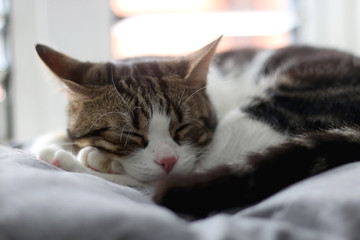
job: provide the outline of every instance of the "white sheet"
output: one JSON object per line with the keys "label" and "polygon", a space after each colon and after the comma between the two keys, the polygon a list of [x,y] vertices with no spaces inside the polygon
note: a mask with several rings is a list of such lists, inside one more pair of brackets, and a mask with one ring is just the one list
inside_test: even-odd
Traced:
{"label": "white sheet", "polygon": [[149,196],[138,190],[116,185],[99,178],[83,174],[66,172],[38,160],[32,156],[19,151],[0,147],[0,239],[97,239],[164,239],[168,240],[185,239],[213,240],[222,239],[256,240],[265,239],[333,240],[348,239],[360,239],[360,163],[353,163],[301,182],[252,207],[233,214],[218,214],[202,220],[192,222],[184,220],[166,209],[153,204]]}

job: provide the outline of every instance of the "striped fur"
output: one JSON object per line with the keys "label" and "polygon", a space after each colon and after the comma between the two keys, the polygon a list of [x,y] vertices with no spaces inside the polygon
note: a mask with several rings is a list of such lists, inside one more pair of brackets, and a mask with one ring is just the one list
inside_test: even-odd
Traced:
{"label": "striped fur", "polygon": [[264,64],[263,68],[259,74],[257,81],[265,81],[269,80],[269,76],[276,80],[267,87],[262,96],[255,97],[250,104],[243,107],[243,111],[258,119],[265,121],[279,131],[285,132],[288,134],[295,135],[315,130],[337,128],[344,126],[360,125],[359,105],[360,99],[360,60],[349,54],[333,50],[323,49],[318,49],[310,47],[290,47],[288,48],[279,50],[270,57]]}
{"label": "striped fur", "polygon": [[[304,46],[294,46],[272,51],[254,53],[246,49],[220,55],[214,65],[215,73],[221,72],[233,85],[225,90],[236,89],[228,95],[238,95],[236,102],[238,109],[227,114],[220,121],[212,143],[218,150],[210,151],[209,158],[214,165],[207,166],[210,170],[188,176],[168,178],[160,184],[157,193],[154,198],[156,202],[177,212],[189,214],[198,217],[204,217],[213,212],[239,207],[244,207],[255,203],[296,182],[340,165],[360,160],[360,133],[359,129],[360,103],[360,59],[350,54],[329,49],[322,49]],[[249,119],[256,123],[255,127],[249,126]],[[248,67],[236,67],[237,63]],[[266,126],[276,131],[271,133]],[[228,155],[235,152],[229,161]],[[226,71],[232,66],[231,74]],[[221,99],[222,106],[227,102]],[[222,165],[222,163],[232,163],[229,165]],[[220,133],[225,131],[229,136]]]}
{"label": "striped fur", "polygon": [[[111,172],[128,175],[138,180],[148,183],[156,181],[168,174],[183,174],[193,171],[199,156],[210,142],[217,124],[216,114],[206,92],[206,75],[218,41],[216,41],[188,56],[180,58],[160,57],[143,57],[121,60],[109,63],[96,63],[80,62],[45,46],[38,45],[37,50],[40,57],[68,88],[69,103],[68,110],[68,135],[72,143],[72,153],[87,157],[89,154],[79,154],[89,148],[99,150],[106,159],[99,159],[101,166],[94,167],[88,159],[83,160],[86,165],[104,173]],[[166,125],[167,135],[162,134],[159,140],[151,136],[151,126],[156,119]],[[176,159],[176,166],[163,166],[162,159]]]}
{"label": "striped fur", "polygon": [[[74,146],[73,150],[75,154],[91,147],[107,157],[98,171],[110,171],[147,183],[161,181],[153,200],[178,212],[204,217],[210,213],[236,207],[243,207],[261,200],[291,184],[340,165],[360,159],[360,140],[359,136],[360,114],[360,59],[350,54],[329,49],[323,49],[304,46],[294,46],[276,50],[242,49],[214,55],[218,40],[185,57],[144,57],[120,60],[116,62],[95,64],[80,62],[39,44],[37,48],[40,57],[68,88],[69,104],[68,113],[69,117],[68,134]],[[169,155],[179,158],[172,172],[166,175],[156,163],[160,154],[163,158]]]}

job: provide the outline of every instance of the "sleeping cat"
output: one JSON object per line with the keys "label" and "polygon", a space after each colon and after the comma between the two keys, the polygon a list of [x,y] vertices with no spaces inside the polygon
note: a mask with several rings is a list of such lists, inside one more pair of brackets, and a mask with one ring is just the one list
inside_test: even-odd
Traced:
{"label": "sleeping cat", "polygon": [[104,63],[80,62],[43,45],[37,45],[36,50],[43,61],[66,87],[69,101],[67,132],[41,140],[35,144],[40,158],[68,171],[88,173],[99,176],[113,182],[134,187],[157,187],[153,200],[177,212],[203,217],[212,212],[249,205],[259,201],[295,182],[343,164],[360,160],[360,59],[349,54],[334,50],[300,46],[292,46],[275,50],[243,49],[214,54],[220,38],[193,53],[180,57],[139,57]]}

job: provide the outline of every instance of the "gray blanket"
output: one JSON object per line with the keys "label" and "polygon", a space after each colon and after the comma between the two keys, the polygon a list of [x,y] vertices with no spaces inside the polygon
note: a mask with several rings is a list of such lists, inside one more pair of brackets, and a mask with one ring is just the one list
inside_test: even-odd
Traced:
{"label": "gray blanket", "polygon": [[251,240],[264,239],[334,240],[347,239],[360,239],[360,163],[350,164],[306,180],[292,186],[256,205],[232,214],[217,214],[205,219],[191,222],[178,217],[170,211],[154,204],[149,196],[138,190],[116,185],[99,178],[83,174],[66,172],[48,164],[37,160],[32,156],[21,151],[0,147],[0,239],[48,239],[97,239],[149,239],[184,240],[199,239],[204,240],[227,239]]}

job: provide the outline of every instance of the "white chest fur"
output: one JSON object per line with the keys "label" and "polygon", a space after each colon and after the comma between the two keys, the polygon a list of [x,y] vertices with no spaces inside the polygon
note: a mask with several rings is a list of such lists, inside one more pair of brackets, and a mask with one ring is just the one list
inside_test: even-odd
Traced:
{"label": "white chest fur", "polygon": [[257,84],[256,78],[259,76],[259,72],[264,63],[271,55],[273,51],[265,51],[257,54],[250,64],[242,68],[236,69],[225,76],[218,74],[216,67],[211,69],[208,80],[207,92],[218,114],[219,123],[214,136],[207,153],[199,165],[197,170],[201,171],[223,164],[242,164],[247,155],[253,152],[261,152],[270,146],[280,144],[286,140],[287,136],[276,131],[265,123],[253,119],[245,113],[240,110],[240,106],[244,105],[253,96],[260,94],[267,87],[263,84],[270,81],[257,81],[261,84]]}
{"label": "white chest fur", "polygon": [[282,143],[287,139],[287,136],[280,133],[274,130],[268,125],[262,122],[252,119],[246,114],[237,109],[234,110],[229,112],[220,122],[214,135],[212,142],[208,148],[208,153],[204,156],[204,160],[200,162],[197,171],[203,171],[212,167],[225,164],[237,164],[241,167],[245,164],[244,160],[249,153],[256,152],[261,152],[270,146]]}

